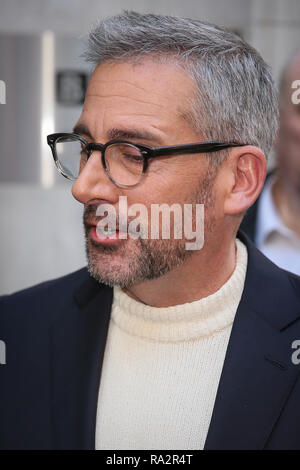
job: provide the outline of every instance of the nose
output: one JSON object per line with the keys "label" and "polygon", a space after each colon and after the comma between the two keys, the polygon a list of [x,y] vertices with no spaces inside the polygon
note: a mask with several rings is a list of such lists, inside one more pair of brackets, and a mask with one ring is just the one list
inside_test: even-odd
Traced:
{"label": "nose", "polygon": [[101,157],[101,151],[93,151],[90,157],[83,168],[80,172],[72,187],[72,194],[75,199],[84,204],[88,204],[89,201],[93,200],[104,200],[113,203],[117,200],[119,191],[117,186],[112,183],[103,167]]}

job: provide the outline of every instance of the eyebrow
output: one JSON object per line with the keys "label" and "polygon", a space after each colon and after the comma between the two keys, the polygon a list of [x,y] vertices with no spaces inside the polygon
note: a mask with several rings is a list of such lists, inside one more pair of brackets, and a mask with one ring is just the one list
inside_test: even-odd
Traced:
{"label": "eyebrow", "polygon": [[87,126],[83,124],[78,124],[73,127],[73,133],[80,135],[82,135],[82,134],[90,138],[90,139],[94,139],[93,138]]}
{"label": "eyebrow", "polygon": [[[107,132],[107,136],[108,140],[123,139],[132,139],[145,140],[155,142],[162,146],[162,140],[156,135],[144,129],[139,130],[135,129],[112,128]],[[80,135],[82,134],[93,140],[94,139],[89,130],[87,126],[83,124],[74,125],[73,132]]]}

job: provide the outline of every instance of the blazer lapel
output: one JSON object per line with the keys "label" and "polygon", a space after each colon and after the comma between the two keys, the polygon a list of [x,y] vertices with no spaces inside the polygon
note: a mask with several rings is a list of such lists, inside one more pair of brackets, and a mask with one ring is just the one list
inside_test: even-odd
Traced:
{"label": "blazer lapel", "polygon": [[51,392],[53,420],[54,449],[95,449],[95,428],[99,385],[107,335],[112,301],[113,289],[97,283],[92,278],[88,278],[75,293],[75,303],[58,317],[52,329],[52,388]]}
{"label": "blazer lapel", "polygon": [[295,337],[292,326],[293,322],[299,319],[299,300],[290,283],[286,273],[274,267],[254,246],[247,237],[240,233],[238,235],[247,246],[248,252],[248,266],[243,294],[234,321],[218,389],[211,421],[204,449],[262,449],[266,447],[272,431],[299,373],[299,369],[291,361],[292,350],[291,345]]}

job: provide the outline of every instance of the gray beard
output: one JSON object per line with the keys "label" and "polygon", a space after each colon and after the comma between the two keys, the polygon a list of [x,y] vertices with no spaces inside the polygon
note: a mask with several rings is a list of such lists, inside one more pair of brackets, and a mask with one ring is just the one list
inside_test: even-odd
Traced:
{"label": "gray beard", "polygon": [[[87,267],[90,274],[96,281],[111,286],[129,287],[147,280],[152,280],[161,277],[182,264],[191,256],[196,252],[191,250],[186,250],[186,239],[147,239],[139,238],[135,240],[131,239],[124,240],[119,246],[107,246],[96,243],[88,239],[88,230],[85,225],[85,241],[87,261]],[[206,236],[213,231],[215,224],[215,219],[213,215],[209,213],[214,204],[213,185],[217,171],[217,169],[210,168],[199,187],[191,197],[191,201],[186,202],[196,204],[196,202],[204,204],[205,214],[205,227],[204,228]],[[117,257],[122,261],[118,265],[112,261]]]}
{"label": "gray beard", "polygon": [[[177,240],[147,240],[141,239],[133,240],[134,246],[128,247],[126,242],[118,247],[109,247],[96,245],[95,248],[91,247],[86,236],[86,250],[88,263],[87,268],[92,277],[101,283],[111,286],[129,287],[135,284],[148,280],[156,279],[182,264],[194,252],[186,250],[185,245],[185,240],[180,240],[180,244]],[[111,266],[108,259],[113,256],[116,252],[122,259],[122,266]],[[97,253],[93,252],[97,249]],[[94,245],[91,240],[91,245]],[[99,262],[97,259],[99,255]]]}

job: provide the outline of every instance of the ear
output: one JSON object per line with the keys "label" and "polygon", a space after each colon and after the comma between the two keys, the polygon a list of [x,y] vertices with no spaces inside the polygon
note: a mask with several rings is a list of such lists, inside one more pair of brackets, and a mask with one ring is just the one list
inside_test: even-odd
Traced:
{"label": "ear", "polygon": [[230,163],[227,168],[230,173],[228,179],[229,185],[227,194],[224,203],[224,214],[233,215],[241,214],[253,204],[262,190],[266,175],[266,167],[267,169],[266,159],[264,153],[257,147],[251,145],[235,149],[231,153],[229,157]]}

